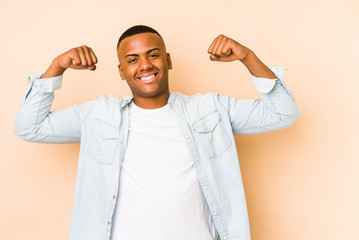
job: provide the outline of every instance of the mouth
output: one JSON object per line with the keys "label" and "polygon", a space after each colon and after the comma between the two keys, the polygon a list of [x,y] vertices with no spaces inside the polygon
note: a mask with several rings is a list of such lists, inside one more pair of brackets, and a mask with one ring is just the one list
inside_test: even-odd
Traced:
{"label": "mouth", "polygon": [[156,78],[156,76],[159,74],[157,73],[153,73],[153,74],[141,77],[137,77],[137,79],[138,79],[145,83],[149,83],[153,82]]}

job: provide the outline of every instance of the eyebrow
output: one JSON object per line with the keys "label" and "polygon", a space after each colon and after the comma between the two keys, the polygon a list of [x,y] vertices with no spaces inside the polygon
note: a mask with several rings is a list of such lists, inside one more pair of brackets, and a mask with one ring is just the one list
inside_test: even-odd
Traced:
{"label": "eyebrow", "polygon": [[[149,50],[145,53],[147,54],[155,50],[159,50],[160,52],[160,49],[158,48],[154,48]],[[127,54],[124,58],[132,56],[139,56],[139,54]]]}

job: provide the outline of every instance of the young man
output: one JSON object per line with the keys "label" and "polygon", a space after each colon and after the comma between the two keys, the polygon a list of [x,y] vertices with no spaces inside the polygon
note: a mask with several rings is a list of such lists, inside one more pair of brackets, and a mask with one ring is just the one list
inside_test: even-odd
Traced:
{"label": "young man", "polygon": [[230,38],[220,35],[213,41],[208,50],[212,61],[241,61],[249,70],[262,99],[254,100],[240,100],[216,94],[209,94],[189,96],[169,91],[168,70],[172,68],[171,58],[159,33],[148,26],[134,26],[122,34],[118,44],[119,71],[122,79],[127,81],[133,95],[119,100],[106,94],[95,101],[49,113],[55,90],[60,88],[63,73],[67,68],[96,70],[97,59],[91,48],[84,46],[72,49],[55,58],[46,72],[29,76],[31,85],[21,103],[14,127],[15,133],[24,140],[51,143],[81,142],[75,195],[69,234],[71,240],[111,239],[116,240],[141,240],[145,239],[166,240],[210,240],[214,239],[231,240],[249,240],[250,234],[245,198],[233,134],[252,134],[281,129],[292,125],[300,114],[293,97],[282,81],[282,68],[267,68],[252,51]]}

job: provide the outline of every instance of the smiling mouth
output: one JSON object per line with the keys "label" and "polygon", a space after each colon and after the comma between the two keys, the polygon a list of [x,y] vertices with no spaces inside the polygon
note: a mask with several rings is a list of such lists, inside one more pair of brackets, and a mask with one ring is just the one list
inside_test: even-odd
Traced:
{"label": "smiling mouth", "polygon": [[158,74],[159,73],[155,73],[151,75],[146,77],[138,78],[140,80],[144,82],[145,83],[149,83],[153,82]]}

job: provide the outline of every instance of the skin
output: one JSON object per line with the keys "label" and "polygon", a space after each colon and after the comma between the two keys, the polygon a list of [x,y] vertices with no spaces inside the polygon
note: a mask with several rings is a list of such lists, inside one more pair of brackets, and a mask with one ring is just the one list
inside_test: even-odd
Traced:
{"label": "skin", "polygon": [[[153,33],[142,33],[124,39],[121,43],[117,52],[120,63],[118,67],[121,78],[127,82],[133,94],[135,104],[142,108],[152,109],[162,107],[167,104],[169,95],[168,70],[172,69],[172,62],[170,56],[166,51],[165,45],[161,37]],[[242,62],[247,68],[253,76],[271,79],[276,79],[274,73],[260,61],[253,51],[230,38],[223,35],[219,35],[213,41],[207,51],[210,55],[210,60],[223,62],[238,61]],[[90,47],[84,45],[80,47],[73,48],[55,58],[45,73],[41,78],[48,78],[58,76],[64,73],[66,69],[87,70],[96,70],[96,65],[98,61],[96,55]]]}
{"label": "skin", "polygon": [[58,76],[63,74],[68,68],[72,69],[81,70],[89,70],[93,71],[96,70],[96,64],[98,63],[98,59],[91,48],[85,45],[79,47],[73,48],[55,58],[47,70],[41,78],[48,78]]}
{"label": "skin", "polygon": [[234,40],[223,35],[220,35],[214,39],[207,52],[210,54],[210,59],[213,61],[227,62],[239,60],[244,64],[253,76],[271,79],[276,79],[275,74],[264,64],[260,60],[254,53],[253,51],[237,42]]}
{"label": "skin", "polygon": [[[168,70],[172,69],[172,62],[170,56],[166,51],[165,45],[161,37],[153,33],[142,33],[124,39],[120,44],[118,51],[118,58],[120,62],[118,67],[121,78],[127,82],[133,94],[135,104],[142,108],[152,109],[161,107],[167,104],[167,102],[169,95]],[[154,76],[153,78],[147,81],[140,80],[141,78]]]}

